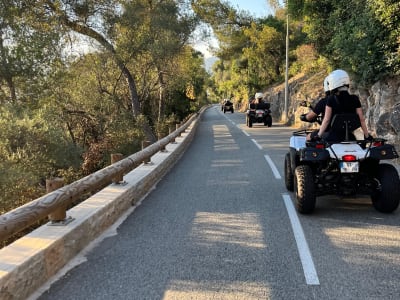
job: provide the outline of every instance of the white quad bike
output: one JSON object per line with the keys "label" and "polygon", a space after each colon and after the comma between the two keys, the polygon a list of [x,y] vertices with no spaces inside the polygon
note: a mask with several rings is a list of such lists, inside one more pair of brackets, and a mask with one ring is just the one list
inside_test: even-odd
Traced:
{"label": "white quad bike", "polygon": [[314,211],[316,204],[316,197],[324,195],[332,195],[353,196],[358,194],[370,195],[374,207],[378,212],[390,213],[396,210],[400,201],[400,181],[397,169],[392,165],[380,161],[394,159],[399,157],[393,145],[387,144],[385,139],[376,138],[371,141],[361,140],[350,140],[350,133],[361,125],[357,114],[343,114],[334,116],[331,125],[331,130],[342,130],[346,133],[344,141],[329,143],[325,141],[315,142],[306,142],[306,136],[312,130],[303,130],[295,131],[290,139],[290,146],[289,151],[286,155],[284,165],[285,183],[287,190],[295,192],[297,211],[303,214],[309,214]]}

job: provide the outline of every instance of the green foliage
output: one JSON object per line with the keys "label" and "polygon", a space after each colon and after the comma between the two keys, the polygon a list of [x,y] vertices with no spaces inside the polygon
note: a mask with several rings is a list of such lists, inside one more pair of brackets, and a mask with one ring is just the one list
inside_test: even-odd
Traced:
{"label": "green foliage", "polygon": [[3,106],[0,111],[0,158],[2,171],[0,175],[0,193],[2,196],[0,200],[0,210],[7,210],[15,204],[21,205],[27,201],[38,197],[44,193],[43,179],[57,175],[57,170],[71,166],[79,167],[79,161],[80,149],[68,143],[63,137],[63,133],[60,127],[56,124],[45,118],[46,113],[46,109],[42,109],[32,114],[21,110],[17,107]]}
{"label": "green foliage", "polygon": [[333,66],[343,68],[355,74],[359,81],[367,83],[373,82],[387,75],[399,73],[400,60],[398,55],[399,39],[399,6],[398,1],[383,1],[339,0],[335,1],[329,0],[322,1],[300,1],[296,4],[302,7],[301,11],[304,17],[305,25],[304,29],[309,38],[321,55],[325,56]]}
{"label": "green foliage", "polygon": [[[209,23],[218,38],[220,50],[215,53],[221,60],[214,65],[213,72],[213,78],[215,85],[212,93],[220,99],[233,97],[235,101],[240,102],[256,92],[265,89],[269,86],[283,80],[285,67],[286,45],[286,18],[285,11],[279,8],[279,1],[268,1],[276,11],[276,15],[258,19],[250,17],[243,12],[236,10],[225,1],[211,0],[204,1],[194,1],[195,11],[199,14],[203,21]],[[290,41],[292,49],[304,43],[305,35],[302,31],[301,23],[291,21],[290,26]],[[290,55],[291,61],[295,55]]]}
{"label": "green foliage", "polygon": [[289,67],[289,73],[292,77],[298,74],[298,73],[309,74],[317,73],[321,70],[329,70],[329,64],[325,57],[320,56],[313,46],[309,44],[305,44],[298,47],[293,52],[294,56],[292,64]]}
{"label": "green foliage", "polygon": [[243,49],[244,56],[248,59],[248,63],[251,68],[250,72],[253,72],[258,75],[257,77],[263,84],[255,88],[259,88],[263,85],[266,86],[281,79],[282,68],[285,57],[285,37],[284,33],[279,31],[275,28],[267,25],[262,26],[259,30],[254,22],[250,28],[244,30],[245,35],[248,36],[252,46]]}
{"label": "green foliage", "polygon": [[50,65],[60,56],[60,32],[50,24],[56,25],[53,20],[44,14],[41,19],[33,18],[31,10],[35,8],[32,3],[22,5],[16,1],[1,1],[0,6],[0,96],[1,94],[0,103],[7,101],[32,101],[30,92],[30,88],[38,84],[37,80],[38,76],[44,76],[48,74]]}
{"label": "green foliage", "polygon": [[378,0],[372,1],[366,1],[373,11],[374,15],[386,30],[385,31],[386,34],[385,39],[387,41],[381,41],[381,46],[384,50],[386,57],[387,69],[388,67],[390,73],[398,75],[400,74],[400,5],[399,1],[395,0]]}

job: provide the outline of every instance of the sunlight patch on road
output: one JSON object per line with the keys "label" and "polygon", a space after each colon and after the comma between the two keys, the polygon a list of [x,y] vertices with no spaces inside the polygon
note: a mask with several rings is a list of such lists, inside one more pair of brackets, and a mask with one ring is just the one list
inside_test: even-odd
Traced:
{"label": "sunlight patch on road", "polygon": [[236,300],[243,299],[247,300],[266,299],[270,299],[271,295],[270,288],[261,283],[253,282],[248,282],[216,281],[195,281],[173,280],[169,284],[165,293],[162,298],[164,300],[187,299],[206,300],[213,299]]}
{"label": "sunlight patch on road", "polygon": [[238,145],[233,138],[229,131],[228,127],[225,125],[214,125],[213,127],[214,143],[214,150],[216,151],[235,150],[239,150],[239,146]]}
{"label": "sunlight patch on road", "polygon": [[[372,265],[378,262],[387,264],[400,266],[400,234],[396,229],[390,230],[378,225],[374,225],[372,226],[364,226],[360,228],[352,227],[329,228],[325,230],[325,232],[331,241],[333,245],[343,250],[344,254],[343,260],[347,261],[349,263],[361,265]],[[357,248],[357,252],[353,250]]]}
{"label": "sunlight patch on road", "polygon": [[225,159],[221,159],[217,160],[213,160],[211,164],[211,167],[239,167],[243,165],[244,163],[244,161],[243,160]]}
{"label": "sunlight patch on road", "polygon": [[192,236],[197,243],[210,246],[216,243],[224,243],[240,245],[244,247],[265,248],[266,246],[263,238],[263,234],[261,226],[261,222],[258,215],[253,213],[229,214],[205,212],[197,213],[193,223]]}

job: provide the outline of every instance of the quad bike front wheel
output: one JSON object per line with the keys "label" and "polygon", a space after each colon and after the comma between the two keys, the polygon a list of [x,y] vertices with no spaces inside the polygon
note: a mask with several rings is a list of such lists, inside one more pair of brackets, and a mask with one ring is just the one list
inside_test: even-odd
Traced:
{"label": "quad bike front wheel", "polygon": [[292,193],[294,190],[294,175],[291,166],[290,153],[287,153],[285,156],[284,167],[284,171],[285,183],[287,190],[291,191]]}
{"label": "quad bike front wheel", "polygon": [[294,190],[296,197],[296,203],[297,209],[300,213],[305,214],[309,214],[313,212],[315,208],[316,200],[316,195],[313,174],[311,167],[307,165],[301,165],[296,168],[294,174]]}
{"label": "quad bike front wheel", "polygon": [[395,167],[389,164],[379,164],[378,167],[377,172],[374,178],[379,183],[376,189],[371,193],[371,197],[372,203],[375,209],[380,212],[386,213],[390,213],[396,210],[399,205],[400,199],[400,181],[398,173]]}

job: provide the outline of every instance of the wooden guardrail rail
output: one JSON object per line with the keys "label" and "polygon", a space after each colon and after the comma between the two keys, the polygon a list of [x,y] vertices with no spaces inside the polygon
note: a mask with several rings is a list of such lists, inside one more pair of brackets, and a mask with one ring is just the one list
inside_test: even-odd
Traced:
{"label": "wooden guardrail rail", "polygon": [[60,188],[11,211],[0,216],[0,242],[1,242],[21,231],[36,222],[45,218],[61,207],[66,207],[83,194],[95,191],[107,184],[111,183],[122,174],[126,174],[141,164],[142,162],[147,161],[155,154],[165,148],[167,144],[175,142],[175,138],[180,136],[199,115],[197,112],[189,118],[182,126],[178,127],[167,136],[161,139],[142,150],[114,163],[109,166],[70,184]]}

